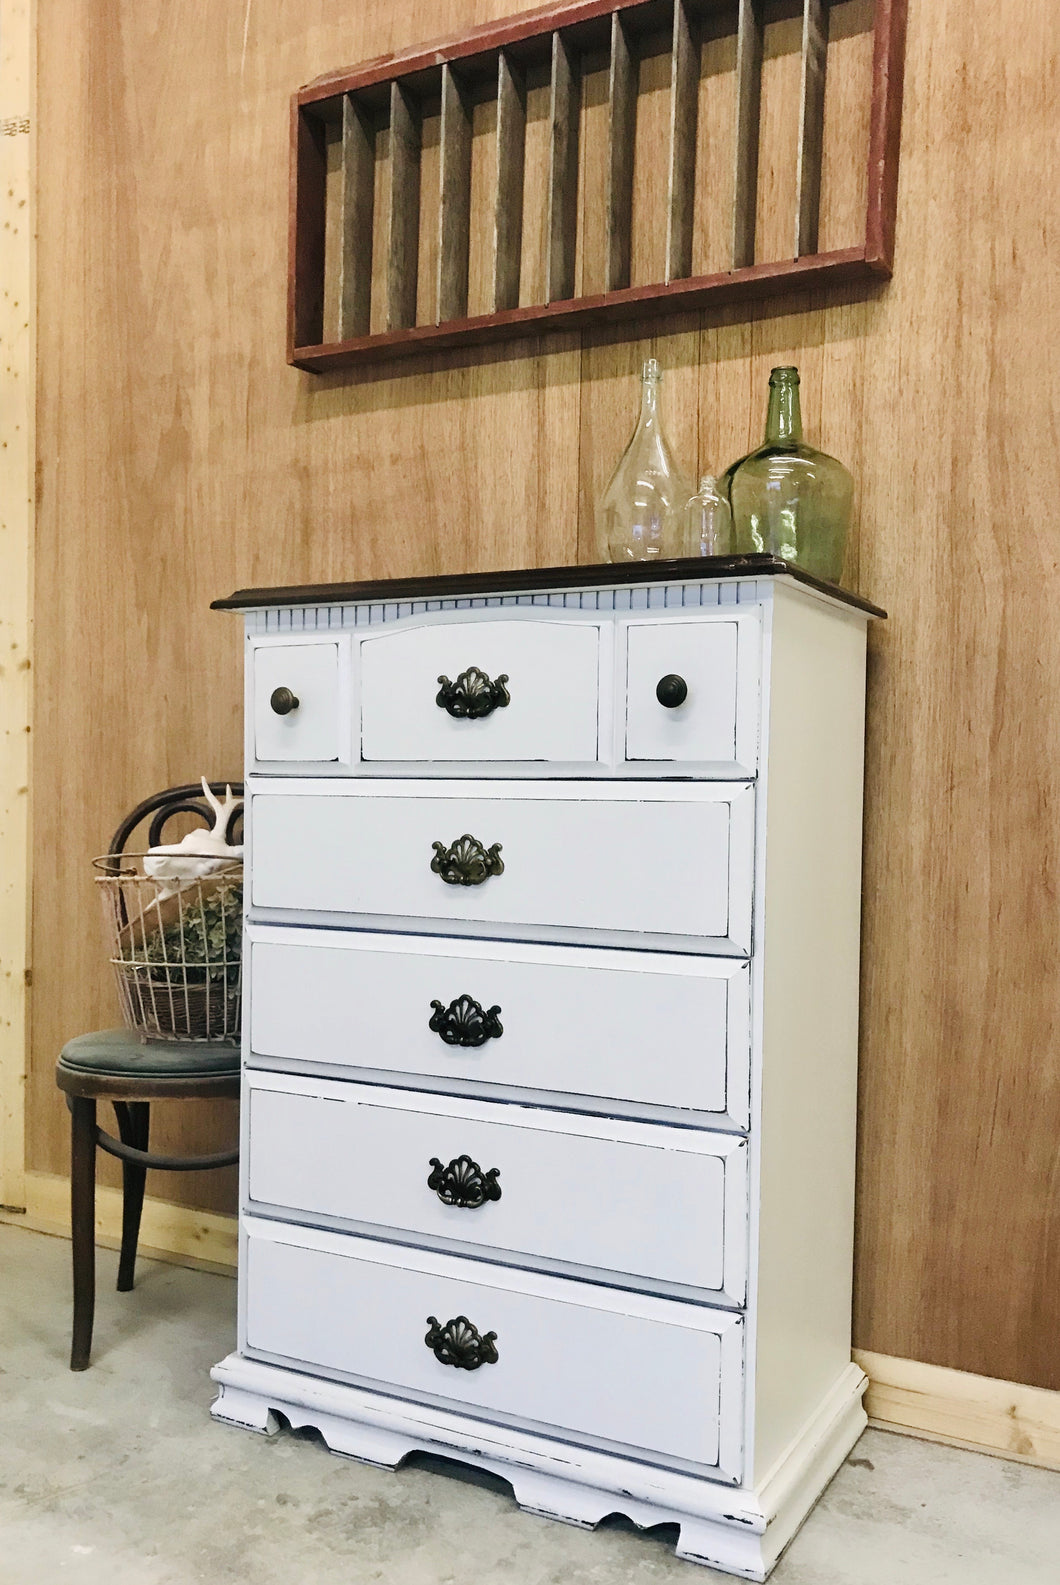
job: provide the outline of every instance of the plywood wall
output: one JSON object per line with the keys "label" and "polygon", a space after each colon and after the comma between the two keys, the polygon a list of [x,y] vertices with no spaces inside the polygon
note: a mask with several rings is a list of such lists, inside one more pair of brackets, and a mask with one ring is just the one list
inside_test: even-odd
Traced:
{"label": "plywood wall", "polygon": [[[86,864],[128,805],[159,784],[240,770],[240,647],[237,620],[208,612],[209,599],[236,586],[592,560],[592,508],[635,413],[637,366],[650,353],[666,366],[671,437],[689,467],[722,466],[758,437],[770,365],[798,362],[810,435],[849,463],[860,481],[849,580],[892,613],[872,638],[856,1334],[861,1347],[1047,1386],[1060,1387],[1060,1114],[1057,794],[1060,789],[1060,587],[1054,392],[1047,338],[1056,255],[1049,34],[1054,0],[1025,0],[1015,29],[1001,0],[911,0],[896,280],[866,302],[808,296],[779,310],[650,324],[614,335],[565,336],[354,377],[304,375],[283,365],[287,93],[320,72],[511,10],[511,0],[310,0],[196,5],[195,0],[39,0],[39,505],[35,807],[34,1041],[29,1096],[30,1166],[63,1171],[65,1123],[50,1071],[62,1039],[112,1017]],[[858,194],[840,166],[825,181],[828,246],[856,210]],[[207,1148],[232,1126],[187,1110],[168,1135]],[[173,1185],[202,1207],[232,1205],[232,1184],[217,1177]],[[778,125],[768,133],[764,182],[781,182],[790,151]],[[830,77],[830,94],[860,105],[855,26],[849,72]],[[788,69],[781,24],[767,65],[771,80]],[[634,251],[650,270],[656,238],[638,230]],[[695,245],[705,260],[719,240],[704,226]]]}

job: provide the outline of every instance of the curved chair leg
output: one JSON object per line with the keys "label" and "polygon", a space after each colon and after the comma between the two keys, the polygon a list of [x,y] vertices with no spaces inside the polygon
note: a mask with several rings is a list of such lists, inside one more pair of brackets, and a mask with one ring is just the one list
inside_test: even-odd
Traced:
{"label": "curved chair leg", "polygon": [[85,1370],[89,1363],[93,1328],[95,1285],[95,1191],[96,1103],[94,1098],[70,1096],[72,1127],[71,1170],[71,1216],[74,1300],[73,1311],[73,1333],[70,1368],[76,1371]]}
{"label": "curved chair leg", "polygon": [[[121,1292],[130,1291],[134,1285],[135,1262],[145,1188],[146,1167],[123,1160],[123,1211],[122,1240],[117,1285],[117,1290]],[[113,1102],[120,1136],[123,1142],[143,1151],[148,1150],[150,1106],[148,1102]]]}

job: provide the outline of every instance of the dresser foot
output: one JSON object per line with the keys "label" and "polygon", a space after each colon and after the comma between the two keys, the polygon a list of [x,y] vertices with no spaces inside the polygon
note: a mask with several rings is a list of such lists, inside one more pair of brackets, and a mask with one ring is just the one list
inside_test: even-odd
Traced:
{"label": "dresser foot", "polygon": [[614,1508],[614,1500],[605,1493],[551,1476],[509,1467],[502,1469],[503,1476],[511,1484],[516,1502],[526,1512],[581,1528],[592,1528]]}
{"label": "dresser foot", "polygon": [[255,1394],[229,1385],[222,1384],[217,1397],[211,1407],[211,1415],[218,1421],[266,1435],[273,1435],[279,1428],[279,1423],[268,1402]]}
{"label": "dresser foot", "polygon": [[675,1555],[683,1560],[711,1567],[756,1582],[765,1581],[778,1556],[779,1548],[768,1536],[749,1532],[744,1533],[732,1526],[699,1519],[681,1521],[679,1538],[675,1548]]}

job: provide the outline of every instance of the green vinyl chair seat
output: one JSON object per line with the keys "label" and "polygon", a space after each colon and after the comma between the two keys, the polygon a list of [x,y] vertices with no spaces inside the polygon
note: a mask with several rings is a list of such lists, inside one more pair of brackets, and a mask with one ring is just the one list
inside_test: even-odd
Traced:
{"label": "green vinyl chair seat", "polygon": [[65,1043],[58,1060],[58,1067],[69,1072],[105,1078],[154,1080],[165,1079],[196,1079],[237,1077],[240,1069],[239,1045],[231,1042],[150,1041],[134,1030],[119,1028],[80,1035]]}

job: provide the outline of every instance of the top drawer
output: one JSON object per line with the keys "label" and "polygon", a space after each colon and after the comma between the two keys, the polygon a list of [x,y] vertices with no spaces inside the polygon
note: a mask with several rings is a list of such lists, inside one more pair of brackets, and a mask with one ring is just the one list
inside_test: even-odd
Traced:
{"label": "top drawer", "polygon": [[250,639],[249,668],[249,760],[260,767],[311,766],[345,775],[430,774],[553,774],[560,764],[572,775],[643,775],[646,765],[673,774],[739,779],[754,776],[757,765],[761,632],[759,610],[664,611],[635,615],[538,610],[433,613],[344,632],[324,630]]}
{"label": "top drawer", "polygon": [[600,628],[594,624],[536,621],[489,620],[381,630],[360,642],[361,756],[364,761],[595,761],[598,756],[598,712]]}

